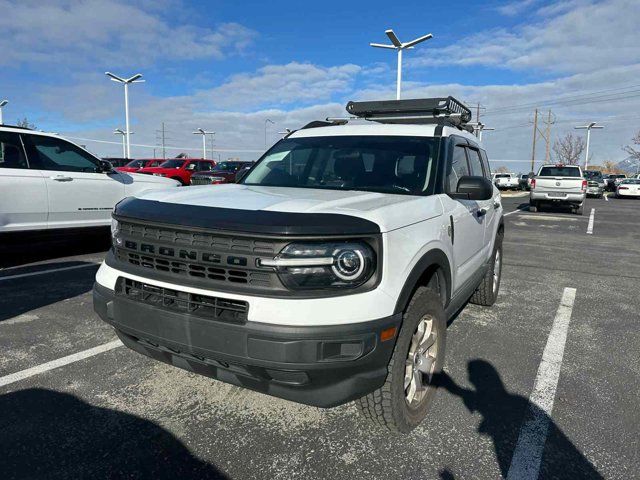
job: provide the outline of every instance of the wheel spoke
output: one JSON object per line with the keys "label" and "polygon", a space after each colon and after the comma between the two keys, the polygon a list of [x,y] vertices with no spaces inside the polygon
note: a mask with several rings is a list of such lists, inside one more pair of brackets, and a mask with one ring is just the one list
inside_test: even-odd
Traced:
{"label": "wheel spoke", "polygon": [[418,366],[418,370],[423,373],[428,375],[429,377],[429,382],[432,371],[433,366],[435,362],[435,358],[431,356],[426,355],[422,357],[422,361]]}
{"label": "wheel spoke", "polygon": [[414,399],[416,394],[417,388],[417,384],[415,380],[415,373],[412,377],[407,393],[407,399],[409,403],[413,402]]}
{"label": "wheel spoke", "polygon": [[436,339],[435,333],[431,332],[430,333],[430,334],[424,338],[423,339],[420,345],[420,349],[424,352],[426,353],[435,343]]}

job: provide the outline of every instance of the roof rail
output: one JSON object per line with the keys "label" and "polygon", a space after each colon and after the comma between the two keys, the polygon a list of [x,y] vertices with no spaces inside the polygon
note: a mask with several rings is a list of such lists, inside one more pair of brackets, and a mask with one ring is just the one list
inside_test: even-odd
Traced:
{"label": "roof rail", "polygon": [[319,121],[321,120],[312,121],[300,128],[300,130],[313,128],[324,127],[330,126],[343,125],[347,123],[347,119],[337,119],[333,120],[328,118],[327,121]]}
{"label": "roof rail", "polygon": [[402,123],[421,124],[448,123],[460,127],[468,123],[472,117],[471,110],[453,96],[435,98],[377,101],[349,102],[346,108],[347,112],[357,117],[381,123]]}

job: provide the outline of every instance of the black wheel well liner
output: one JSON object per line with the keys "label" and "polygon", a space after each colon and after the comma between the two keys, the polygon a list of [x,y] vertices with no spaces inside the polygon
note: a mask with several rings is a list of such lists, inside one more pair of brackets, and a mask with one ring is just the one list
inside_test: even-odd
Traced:
{"label": "black wheel well liner", "polygon": [[395,306],[394,313],[400,313],[404,311],[409,303],[415,291],[418,287],[427,285],[427,280],[431,279],[434,273],[438,273],[440,285],[444,285],[444,290],[440,289],[440,294],[444,301],[442,306],[446,307],[451,299],[451,288],[452,284],[451,269],[447,256],[441,249],[433,249],[424,254],[412,269],[402,289]]}

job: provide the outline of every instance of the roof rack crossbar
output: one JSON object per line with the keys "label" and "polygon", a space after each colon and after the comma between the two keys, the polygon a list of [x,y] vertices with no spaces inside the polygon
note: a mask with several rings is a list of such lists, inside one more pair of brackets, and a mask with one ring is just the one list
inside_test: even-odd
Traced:
{"label": "roof rack crossbar", "polygon": [[349,102],[346,108],[349,113],[357,117],[384,123],[438,123],[443,120],[458,125],[463,125],[469,122],[472,117],[470,109],[452,96],[432,98],[404,100]]}

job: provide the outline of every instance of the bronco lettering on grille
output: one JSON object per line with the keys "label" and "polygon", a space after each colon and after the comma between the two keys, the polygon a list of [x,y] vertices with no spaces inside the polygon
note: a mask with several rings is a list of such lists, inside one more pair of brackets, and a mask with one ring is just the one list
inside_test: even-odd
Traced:
{"label": "bronco lettering on grille", "polygon": [[[140,243],[129,240],[124,241],[125,248],[145,253],[154,254],[156,253],[162,256],[190,260],[199,260],[203,262],[217,264],[221,263],[221,255],[209,252],[198,252],[194,250],[190,250],[180,249],[177,251],[173,248],[144,243]],[[247,266],[247,259],[244,257],[230,256],[227,259],[227,263],[231,265]]]}

